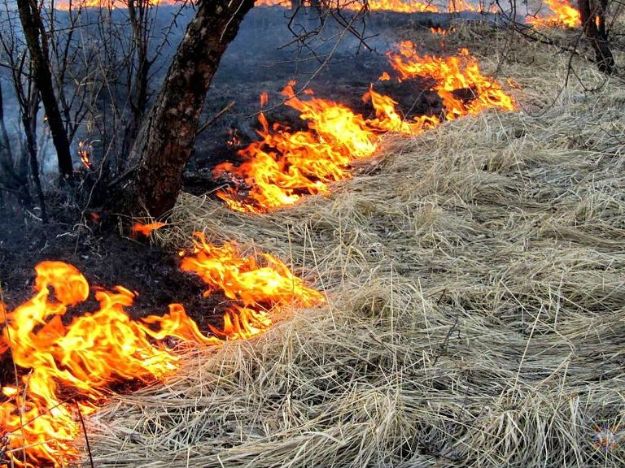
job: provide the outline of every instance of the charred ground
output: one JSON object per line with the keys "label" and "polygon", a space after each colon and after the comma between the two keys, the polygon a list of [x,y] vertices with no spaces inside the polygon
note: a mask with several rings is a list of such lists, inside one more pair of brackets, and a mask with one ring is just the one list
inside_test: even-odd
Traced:
{"label": "charred ground", "polygon": [[[449,24],[449,16],[436,14],[416,16],[388,13],[372,14],[360,38],[348,33],[337,42],[338,26],[327,25],[316,34],[315,40],[304,43],[294,40],[293,32],[311,31],[318,27],[318,17],[307,13],[288,26],[288,12],[281,9],[255,9],[245,21],[240,33],[223,58],[209,94],[205,115],[208,119],[233,102],[232,107],[204,131],[197,140],[194,157],[185,171],[185,190],[194,194],[210,193],[221,184],[210,176],[213,166],[225,160],[237,161],[236,151],[256,138],[259,93],[267,91],[270,99],[265,111],[270,122],[279,122],[293,128],[304,127],[296,111],[281,104],[285,98],[279,92],[291,79],[309,86],[318,97],[337,101],[366,116],[372,115],[372,108],[361,99],[370,84],[399,102],[406,115],[441,114],[441,99],[430,90],[428,81],[411,81],[390,85],[377,79],[388,67],[384,52],[401,38],[394,29],[424,31],[424,51],[440,51],[445,45],[425,33],[432,27]],[[203,286],[199,280],[178,270],[176,254],[162,250],[146,241],[125,236],[128,226],[113,225],[103,214],[86,213],[68,203],[64,194],[50,193],[46,200],[51,221],[44,225],[30,212],[5,212],[0,219],[0,275],[4,300],[11,308],[31,295],[35,264],[44,260],[63,260],[79,268],[92,286],[110,288],[118,284],[139,293],[131,312],[135,317],[164,312],[169,303],[181,303],[204,331],[209,323],[218,325],[223,314],[224,298],[217,295],[207,299],[202,297]],[[237,144],[228,143],[234,134],[237,138]],[[164,8],[163,17],[171,13]]]}

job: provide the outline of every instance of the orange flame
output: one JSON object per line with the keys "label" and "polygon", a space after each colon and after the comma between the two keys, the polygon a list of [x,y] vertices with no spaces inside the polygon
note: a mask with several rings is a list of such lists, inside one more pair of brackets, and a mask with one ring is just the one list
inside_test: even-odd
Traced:
{"label": "orange flame", "polygon": [[458,55],[448,57],[420,56],[416,51],[414,44],[408,40],[399,44],[399,52],[392,52],[388,54],[392,66],[399,74],[402,79],[410,79],[419,76],[425,76],[436,80],[433,89],[441,96],[445,110],[445,119],[450,120],[467,115],[475,115],[485,110],[492,108],[509,111],[514,110],[515,106],[511,97],[507,95],[496,81],[482,74],[476,59],[471,57],[467,49],[461,49]]}
{"label": "orange flame", "polygon": [[[400,115],[395,101],[370,89],[362,99],[371,103],[376,117],[368,119],[354,113],[342,104],[314,97],[304,101],[296,96],[291,82],[282,92],[287,98],[286,104],[300,112],[300,118],[306,122],[308,130],[292,131],[283,125],[275,124],[271,127],[263,113],[258,117],[261,124],[260,139],[237,153],[243,162],[239,166],[229,162],[216,165],[213,175],[217,177],[229,177],[233,183],[233,187],[217,192],[218,196],[233,210],[258,213],[293,204],[307,194],[327,194],[330,182],[350,178],[350,164],[355,160],[372,156],[378,148],[380,133],[389,131],[412,135],[416,135],[439,124],[444,120],[452,120],[464,115],[473,115],[490,108],[505,110],[515,109],[513,101],[494,80],[483,75],[476,60],[464,49],[456,56],[448,57],[418,56],[412,41],[399,43],[399,51],[388,54],[392,66],[402,80],[423,76],[434,80],[433,89],[441,96],[445,110],[443,116],[422,116],[407,120]],[[390,79],[390,75],[385,72],[379,79]]]}
{"label": "orange flame", "polygon": [[165,222],[154,222],[145,224],[137,222],[132,225],[131,230],[131,235],[136,236],[140,234],[148,238],[152,232],[161,228],[168,224]]}
{"label": "orange flame", "polygon": [[209,295],[217,290],[221,290],[230,299],[241,302],[245,306],[266,303],[283,304],[296,298],[302,306],[311,306],[321,301],[323,297],[320,293],[305,286],[301,279],[293,275],[285,264],[275,257],[269,254],[261,254],[260,258],[265,266],[260,266],[259,261],[253,257],[240,257],[235,243],[227,243],[220,247],[208,244],[203,234],[197,232],[191,256],[184,254],[180,267],[182,271],[196,273],[208,287],[204,295]]}
{"label": "orange flame", "polygon": [[111,291],[98,289],[95,293],[99,308],[68,321],[68,310],[85,302],[90,295],[89,284],[77,268],[62,262],[42,262],[36,266],[35,295],[10,312],[0,302],[0,321],[3,325],[0,341],[0,352],[3,356],[9,349],[14,363],[20,371],[17,383],[0,387],[0,434],[6,442],[4,453],[15,466],[37,467],[45,465],[64,466],[79,455],[74,443],[80,435],[80,416],[94,413],[105,398],[111,385],[117,382],[131,381],[146,382],[164,378],[180,366],[180,358],[172,348],[172,340],[203,345],[218,345],[225,339],[240,339],[249,338],[265,331],[271,324],[268,310],[292,303],[309,306],[323,302],[323,295],[306,286],[278,259],[267,254],[258,256],[264,267],[254,258],[242,257],[232,243],[217,248],[208,244],[199,234],[195,249],[184,256],[181,269],[196,273],[204,279],[210,291],[223,290],[226,296],[236,301],[224,318],[224,328],[219,330],[212,327],[213,335],[204,336],[180,304],[171,304],[165,315],[133,320],[127,312],[136,295],[119,285]]}
{"label": "orange flame", "polygon": [[[322,3],[323,6],[335,9],[339,8],[348,11],[360,11],[366,8],[371,11],[391,11],[403,13],[432,12],[437,12],[438,8],[428,2],[423,2],[416,0],[369,0],[366,2],[354,0],[334,0]],[[255,6],[266,7],[276,7],[291,8],[291,0],[256,0]]]}
{"label": "orange flame", "polygon": [[527,19],[527,22],[535,27],[542,27],[565,26],[571,28],[578,28],[581,24],[581,17],[578,9],[570,5],[567,0],[545,0],[545,3],[548,7],[551,13],[544,17],[531,17]]}
{"label": "orange flame", "polygon": [[[367,3],[367,8],[371,11],[390,11],[402,13],[435,12],[439,12],[439,8],[429,2],[394,0],[369,0]],[[358,10],[362,9],[363,5],[356,2],[346,4],[346,9]]]}
{"label": "orange flame", "polygon": [[379,131],[388,132],[393,132],[410,135],[417,135],[430,128],[437,126],[441,121],[438,117],[425,115],[415,117],[414,119],[407,120],[399,114],[396,107],[397,103],[392,98],[380,94],[374,91],[372,86],[369,91],[363,96],[363,100],[371,103],[374,109],[376,117],[367,121],[367,124]]}
{"label": "orange flame", "polygon": [[92,145],[85,141],[80,141],[78,145],[78,155],[84,167],[91,170],[92,164],[90,160],[93,149]]}
{"label": "orange flame", "polygon": [[218,192],[217,196],[225,201],[233,210],[262,212],[266,209],[295,204],[304,194],[318,194],[329,193],[328,183],[348,178],[348,165],[354,158],[365,158],[371,156],[376,150],[375,138],[365,119],[341,104],[318,98],[302,101],[294,93],[292,82],[283,89],[287,105],[300,111],[300,118],[307,123],[308,130],[293,132],[286,127],[275,123],[271,129],[263,113],[258,117],[262,127],[259,133],[261,140],[253,143],[238,152],[244,163],[236,167],[231,163],[223,163],[215,167],[214,175],[221,176],[228,174],[241,180],[241,185],[250,186],[247,200],[239,201],[238,190],[229,189]]}
{"label": "orange flame", "polygon": [[260,95],[260,105],[261,107],[265,107],[267,104],[269,100],[269,96],[267,92],[262,92]]}
{"label": "orange flame", "polygon": [[[53,5],[57,9],[66,11],[70,9],[75,10],[91,8],[120,9],[128,8],[128,0],[56,0]],[[169,5],[182,4],[182,0],[148,0],[149,6],[164,6]]]}
{"label": "orange flame", "polygon": [[[412,0],[369,0],[365,2],[361,0],[333,0],[324,2],[321,6],[333,9],[340,9],[346,11],[387,11],[407,14],[425,12],[438,12],[445,9],[426,1]],[[54,5],[56,9],[64,10],[86,8],[127,9],[128,0],[57,0]],[[482,5],[474,5],[465,0],[449,0],[448,11],[453,12],[467,11],[482,12]],[[255,7],[271,7],[292,8],[291,0],[255,0]],[[184,0],[149,0],[149,6],[167,6],[179,4],[183,4]],[[493,10],[492,5],[489,11]]]}

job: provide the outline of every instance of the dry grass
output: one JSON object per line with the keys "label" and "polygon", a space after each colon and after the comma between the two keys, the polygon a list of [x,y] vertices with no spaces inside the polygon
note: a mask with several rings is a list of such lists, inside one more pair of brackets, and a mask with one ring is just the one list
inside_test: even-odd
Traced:
{"label": "dry grass", "polygon": [[[456,121],[408,142],[394,142],[392,154],[373,171],[341,184],[330,198],[312,198],[295,208],[262,217],[227,212],[219,203],[185,194],[175,212],[176,227],[161,240],[175,247],[186,241],[194,229],[204,230],[213,239],[231,239],[278,254],[328,293],[328,306],[319,309],[295,311],[263,337],[189,355],[184,369],[164,385],[117,398],[91,423],[96,466],[436,466],[465,465],[488,466],[585,465],[622,466],[625,462],[625,369],[625,222],[624,89],[615,81],[588,93],[576,79],[562,90],[568,57],[549,48],[494,36],[487,44],[473,29],[461,28],[452,39],[492,54],[484,58],[492,70],[499,56],[491,49],[508,50],[499,72],[524,86],[517,94],[527,112],[492,114]],[[585,86],[596,87],[602,79],[591,66],[575,63]],[[614,432],[615,444],[606,451],[596,447],[597,432],[606,426]]]}

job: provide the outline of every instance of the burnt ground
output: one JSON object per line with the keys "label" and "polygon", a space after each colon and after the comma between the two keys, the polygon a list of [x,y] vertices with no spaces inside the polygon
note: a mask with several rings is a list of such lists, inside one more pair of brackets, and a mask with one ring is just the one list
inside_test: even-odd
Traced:
{"label": "burnt ground", "polygon": [[[227,302],[217,294],[207,298],[201,297],[205,288],[201,280],[190,274],[178,270],[178,256],[174,253],[166,252],[148,242],[121,236],[114,232],[99,232],[97,226],[72,225],[66,222],[58,221],[43,225],[37,220],[8,215],[0,217],[0,275],[4,302],[12,308],[32,296],[35,272],[33,267],[42,260],[59,260],[76,266],[86,277],[91,287],[92,297],[95,285],[109,290],[118,284],[138,293],[135,303],[128,311],[134,318],[166,312],[169,303],[181,303],[203,330],[207,330],[207,324],[221,325],[220,319]],[[94,300],[74,308],[67,316],[71,316],[98,309]]]}
{"label": "burnt ground", "polygon": [[[336,31],[327,28],[312,48],[296,44],[280,48],[291,41],[293,36],[285,27],[284,12],[257,9],[250,15],[235,42],[224,57],[208,96],[205,115],[212,116],[233,100],[234,106],[202,134],[197,142],[195,155],[185,172],[186,190],[196,193],[208,193],[218,185],[210,176],[211,169],[216,163],[226,160],[236,160],[236,149],[225,144],[235,128],[243,146],[254,138],[260,93],[266,90],[270,96],[268,116],[270,122],[280,121],[294,128],[302,127],[295,111],[278,105],[281,101],[280,91],[289,80],[297,80],[300,84],[308,81],[316,96],[338,101],[367,116],[372,110],[361,102],[361,97],[382,72],[389,69],[384,53],[397,39],[394,28],[428,28],[441,22],[416,20],[404,15],[377,16],[377,30],[367,32],[369,49],[363,46],[352,36],[346,37],[337,49],[333,50]],[[0,213],[0,281],[3,299],[10,310],[33,294],[34,265],[43,260],[60,260],[74,265],[84,274],[92,288],[98,286],[109,289],[119,284],[139,294],[129,312],[134,318],[166,312],[169,303],[181,303],[203,332],[207,331],[209,323],[220,327],[224,310],[228,304],[223,296],[202,297],[204,286],[198,278],[178,271],[178,256],[173,252],[165,252],[147,241],[128,238],[116,232],[102,230],[95,223],[77,224],[78,215],[48,198],[51,223],[44,225],[27,213]],[[376,82],[376,90],[394,97],[404,110],[411,109],[412,114],[435,113],[440,112],[440,101],[428,89],[427,83],[412,82],[400,85]],[[69,311],[66,320],[74,316],[98,309],[93,298]],[[0,361],[0,384],[12,378],[12,365]],[[332,58],[325,61],[332,50]],[[317,73],[322,62],[324,67]]]}
{"label": "burnt ground", "polygon": [[[90,285],[90,297],[86,302],[70,308],[63,319],[66,324],[78,315],[99,310],[94,297],[95,286],[109,290],[118,284],[138,293],[133,306],[126,310],[132,318],[138,318],[153,314],[160,315],[167,312],[167,304],[181,303],[203,332],[207,333],[209,324],[221,327],[223,314],[231,302],[219,293],[203,298],[204,285],[196,276],[178,271],[178,256],[174,253],[166,252],[146,241],[139,241],[108,231],[99,232],[97,225],[84,226],[57,221],[44,225],[30,216],[25,217],[4,213],[0,217],[0,283],[2,290],[2,300],[11,310],[32,296],[35,273],[34,268],[37,263],[44,260],[58,260],[74,265],[83,273]],[[14,368],[9,353],[0,354],[0,386],[15,382]],[[124,382],[113,386],[118,391],[130,391],[142,384],[138,382]],[[67,214],[56,212],[54,218],[61,219]]]}
{"label": "burnt ground", "polygon": [[[269,102],[265,112],[270,123],[279,122],[295,129],[306,128],[295,111],[282,104],[281,89],[291,80],[297,81],[296,90],[307,84],[317,97],[336,101],[367,117],[372,115],[373,107],[361,101],[372,82],[377,91],[390,96],[398,102],[401,110],[408,116],[424,114],[439,114],[442,108],[440,98],[429,90],[429,83],[416,80],[402,83],[377,81],[383,71],[392,72],[385,53],[401,39],[401,31],[423,30],[424,41],[418,45],[422,52],[440,51],[444,44],[428,32],[431,26],[449,26],[450,16],[437,14],[409,15],[390,13],[372,14],[365,24],[358,23],[364,42],[351,34],[341,35],[341,29],[327,23],[312,40],[304,44],[294,41],[294,36],[287,26],[289,13],[281,9],[259,8],[249,13],[237,37],[225,54],[209,91],[204,118],[209,119],[233,102],[233,106],[201,134],[196,144],[195,155],[185,172],[185,189],[195,194],[210,192],[221,184],[211,178],[211,169],[223,160],[237,161],[236,152],[256,138],[257,114],[260,110],[259,98],[260,92],[268,92]],[[319,25],[314,13],[303,13],[291,24],[294,31],[313,31]],[[226,144],[235,132],[239,144],[234,146]]]}

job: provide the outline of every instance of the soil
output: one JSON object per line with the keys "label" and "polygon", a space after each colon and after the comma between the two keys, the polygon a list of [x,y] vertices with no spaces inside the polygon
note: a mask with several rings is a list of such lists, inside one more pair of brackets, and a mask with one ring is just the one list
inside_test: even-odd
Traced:
{"label": "soil", "polygon": [[[100,231],[97,224],[75,225],[57,221],[44,225],[37,220],[8,215],[0,217],[0,281],[4,301],[10,310],[31,296],[35,274],[34,268],[37,263],[44,260],[57,260],[72,264],[84,274],[91,287],[91,297],[96,286],[109,289],[119,284],[138,293],[135,303],[128,311],[134,319],[152,314],[164,314],[167,310],[167,304],[181,303],[204,332],[209,323],[221,327],[221,320],[227,301],[219,295],[201,297],[205,287],[199,278],[178,270],[178,255],[174,252],[166,252],[146,241],[121,236],[113,232]],[[92,296],[89,301],[74,308],[67,314],[68,318],[98,308]]]}
{"label": "soil", "polygon": [[[368,116],[373,110],[360,100],[371,82],[376,83],[376,89],[396,99],[408,115],[440,113],[440,98],[428,90],[428,83],[407,82],[399,86],[376,82],[381,73],[390,69],[383,53],[395,40],[391,31],[401,23],[403,17],[387,16],[380,30],[367,42],[374,47],[368,50],[352,37],[324,64],[322,73],[316,74],[324,57],[328,55],[335,42],[329,41],[312,52],[302,47],[298,54],[294,54],[294,47],[276,48],[276,43],[283,44],[292,41],[292,33],[281,31],[283,41],[267,40],[267,27],[283,20],[283,14],[258,10],[224,57],[207,99],[206,116],[214,115],[234,100],[236,105],[200,135],[196,147],[195,156],[188,166],[185,176],[185,190],[195,193],[211,192],[219,182],[211,179],[211,168],[223,160],[237,160],[235,147],[226,144],[235,128],[242,147],[255,138],[259,93],[269,91],[271,109],[266,113],[270,122],[281,122],[295,128],[304,127],[294,110],[278,104],[283,100],[279,92],[289,80],[296,79],[300,85],[308,81],[316,96],[344,103],[355,111]],[[10,310],[32,296],[35,264],[44,260],[60,260],[76,266],[85,276],[91,286],[91,296],[88,301],[68,311],[64,320],[98,309],[92,293],[96,285],[109,290],[118,284],[138,293],[135,304],[127,310],[133,318],[166,313],[168,304],[180,303],[206,334],[209,324],[221,327],[224,310],[231,304],[221,295],[201,296],[205,288],[201,281],[192,275],[179,272],[177,253],[164,251],[145,240],[132,239],[111,230],[101,229],[99,223],[76,224],[76,213],[69,213],[63,204],[51,201],[49,207],[51,223],[44,225],[31,214],[0,213],[0,299]],[[12,365],[0,361],[0,385],[12,377]]]}
{"label": "soil", "polygon": [[[224,161],[238,162],[237,151],[256,139],[258,130],[257,113],[263,110],[270,123],[278,122],[295,130],[307,127],[298,116],[298,112],[282,104],[284,99],[280,92],[286,84],[293,80],[297,91],[305,86],[313,91],[315,96],[341,103],[365,117],[371,117],[374,113],[370,103],[364,103],[362,98],[372,83],[377,91],[390,96],[398,102],[400,110],[408,117],[425,114],[440,115],[442,104],[440,97],[429,89],[432,83],[422,80],[411,80],[398,84],[377,80],[383,72],[392,72],[385,53],[399,41],[397,30],[403,28],[424,30],[424,37],[430,38],[429,26],[442,25],[449,20],[446,16],[419,17],[418,21],[409,15],[383,14],[373,15],[364,36],[364,44],[351,34],[344,35],[337,47],[336,39],[341,33],[341,29],[329,24],[310,42],[304,45],[294,41],[293,34],[287,27],[284,9],[255,9],[248,15],[237,37],[224,54],[208,95],[205,111],[206,121],[228,108],[216,121],[200,134],[196,143],[194,156],[187,167],[184,179],[186,191],[199,195],[212,192],[225,182],[211,178],[212,167]],[[317,25],[314,14],[304,15],[295,22],[293,29],[312,31]],[[260,92],[267,92],[269,99],[268,106],[261,110],[259,99]],[[420,47],[421,52],[432,52],[424,42]],[[227,144],[234,134],[237,141],[236,145]],[[433,47],[440,51],[440,43],[434,40]]]}

